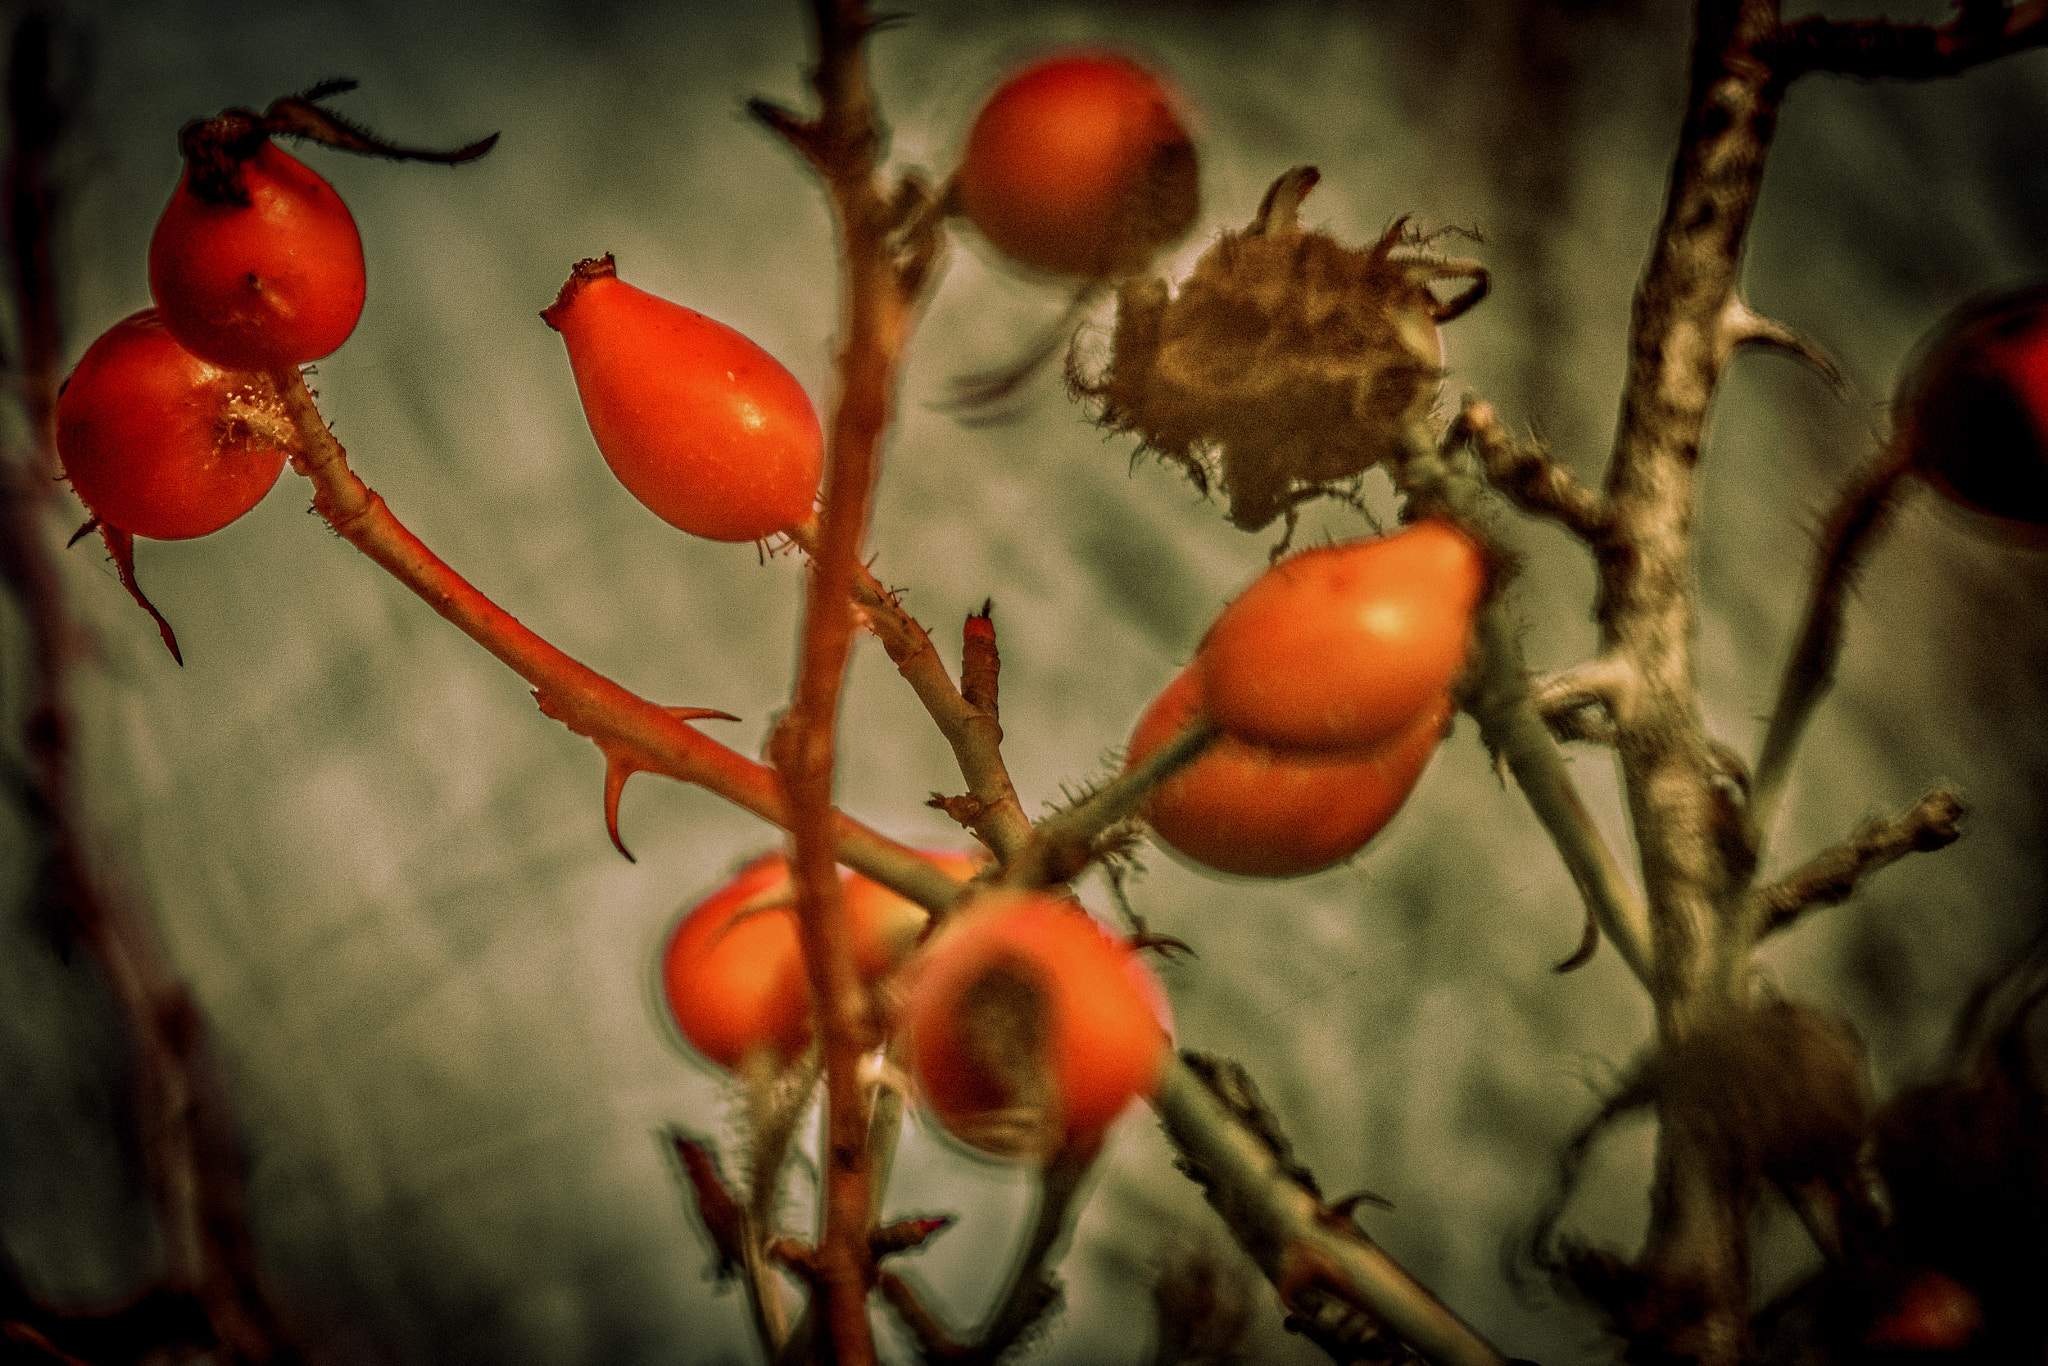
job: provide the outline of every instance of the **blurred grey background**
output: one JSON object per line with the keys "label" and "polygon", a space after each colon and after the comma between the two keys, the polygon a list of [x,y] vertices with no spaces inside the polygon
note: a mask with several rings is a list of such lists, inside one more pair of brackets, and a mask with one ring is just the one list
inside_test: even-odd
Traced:
{"label": "blurred grey background", "polygon": [[[708,794],[641,777],[623,803],[630,866],[604,840],[597,754],[536,712],[521,684],[306,514],[307,489],[290,473],[255,513],[205,541],[140,546],[142,580],[179,630],[188,664],[175,668],[92,544],[63,556],[70,594],[98,649],[75,689],[90,820],[104,874],[150,911],[215,1030],[248,1146],[260,1249],[289,1319],[324,1362],[753,1361],[742,1299],[709,1280],[709,1246],[655,1138],[676,1123],[738,1150],[733,1094],[656,1012],[652,964],[672,917],[772,835]],[[372,275],[363,323],[314,380],[357,469],[440,554],[549,639],[646,696],[745,716],[715,734],[751,752],[788,691],[798,567],[673,533],[611,481],[584,428],[560,339],[536,318],[577,258],[614,251],[624,278],[741,328],[827,397],[835,270],[823,199],[797,160],[739,112],[756,93],[802,104],[806,37],[796,4],[107,3],[67,11],[87,94],[66,158],[62,258],[68,357],[148,298],[143,257],[185,120],[348,74],[363,86],[336,106],[394,140],[449,145],[501,129],[496,152],[454,172],[303,152],[354,206]],[[943,176],[982,94],[1014,62],[1051,43],[1112,43],[1170,72],[1195,116],[1205,185],[1201,224],[1165,268],[1179,273],[1290,164],[1324,170],[1305,218],[1354,242],[1401,214],[1483,233],[1495,293],[1449,331],[1450,394],[1479,391],[1588,479],[1598,478],[1618,394],[1630,294],[1660,205],[1681,104],[1688,14],[1679,3],[930,3],[871,49],[894,162]],[[1220,883],[1148,850],[1137,907],[1201,956],[1165,969],[1184,1043],[1244,1060],[1329,1192],[1371,1188],[1395,1203],[1366,1222],[1395,1255],[1510,1352],[1552,1363],[1599,1359],[1598,1329],[1579,1308],[1509,1291],[1499,1252],[1539,1204],[1552,1154],[1646,1037],[1646,1006],[1614,953],[1559,978],[1582,915],[1520,796],[1496,784],[1467,720],[1395,824],[1353,866],[1288,884]],[[1917,87],[1811,78],[1789,98],[1745,272],[1752,304],[1819,339],[1843,363],[1847,394],[1778,357],[1736,361],[1710,427],[1699,538],[1701,690],[1715,733],[1751,753],[1793,628],[1818,511],[1878,438],[1890,385],[1916,336],[1967,295],[2048,275],[2048,54]],[[1014,424],[972,431],[929,409],[953,374],[1006,361],[1064,300],[1005,272],[963,231],[907,372],[873,532],[876,569],[944,643],[993,595],[1011,768],[1030,810],[1102,772],[1136,716],[1267,552],[1171,475],[1090,429],[1047,374]],[[2048,745],[2048,558],[1993,542],[1925,495],[1912,498],[1856,596],[1839,687],[1812,726],[1773,853],[1782,868],[1946,778],[1973,802],[1965,840],[1882,874],[1854,904],[1815,915],[1766,954],[1781,990],[1848,1011],[1887,1090],[1934,1067],[1956,1005],[2040,918]],[[24,827],[0,815],[0,1236],[43,1294],[82,1302],[119,1297],[158,1255],[114,1131],[120,1058],[88,972],[28,923]],[[1146,1361],[1150,1282],[1167,1262],[1220,1236],[1146,1113],[1122,1128],[1062,1266],[1069,1293],[1039,1360]],[[1021,1174],[968,1159],[912,1128],[889,1205],[963,1217],[905,1267],[963,1331],[988,1309],[1031,1193]],[[871,641],[848,686],[840,793],[845,808],[901,839],[961,843],[924,796],[960,787],[945,748]],[[1549,528],[1502,517],[1529,565],[1514,591],[1535,666],[1566,666],[1591,648],[1589,562]],[[1642,1232],[1650,1134],[1637,1125],[1605,1143],[1570,1222],[1625,1247]],[[20,615],[0,603],[0,689],[12,754],[25,687]],[[1609,760],[1583,750],[1574,767],[1615,842],[1627,849]],[[1767,1228],[1760,1293],[1798,1272],[1806,1253],[1787,1216]],[[1261,1289],[1250,1360],[1307,1360]],[[1314,513],[1305,536],[1356,534],[1353,514]],[[796,1168],[788,1220],[805,1227],[810,1175]],[[1941,20],[1945,5],[1896,3],[1892,15]]]}

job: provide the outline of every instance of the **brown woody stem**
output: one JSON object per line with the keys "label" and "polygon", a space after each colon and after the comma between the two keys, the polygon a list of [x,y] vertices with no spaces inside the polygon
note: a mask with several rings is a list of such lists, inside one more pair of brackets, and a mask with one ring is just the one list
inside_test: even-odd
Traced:
{"label": "brown woody stem", "polygon": [[1504,1366],[1505,1358],[1347,1219],[1335,1218],[1282,1152],[1235,1113],[1183,1057],[1174,1056],[1153,1102],[1169,1137],[1245,1251],[1258,1263],[1289,1309],[1308,1324],[1326,1324],[1347,1310],[1386,1327],[1435,1366]]}
{"label": "brown woody stem", "polygon": [[[852,587],[853,601],[862,624],[879,640],[952,749],[961,774],[970,788],[964,821],[1005,866],[1030,840],[1031,826],[1018,799],[1000,752],[1002,733],[994,700],[994,666],[985,664],[990,693],[985,701],[969,694],[969,652],[963,652],[963,683],[956,687],[923,625],[903,609],[895,594],[883,586],[865,566],[856,566]],[[815,554],[819,536],[815,522],[796,528],[790,536],[802,549]],[[993,657],[993,633],[990,629],[988,653]]]}
{"label": "brown woody stem", "polygon": [[1759,939],[1788,927],[1809,909],[1846,902],[1867,877],[1911,853],[1941,849],[1961,837],[1958,822],[1964,813],[1964,804],[1955,793],[1938,787],[1924,795],[1914,806],[1897,817],[1877,817],[1866,823],[1851,840],[1821,853],[1772,885],[1757,890],[1750,900],[1750,932]]}

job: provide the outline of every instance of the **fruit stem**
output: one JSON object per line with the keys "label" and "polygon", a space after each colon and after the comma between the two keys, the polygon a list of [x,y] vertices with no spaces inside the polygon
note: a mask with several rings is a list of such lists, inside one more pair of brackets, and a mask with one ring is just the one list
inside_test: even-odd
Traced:
{"label": "fruit stem", "polygon": [[1096,838],[1116,824],[1135,815],[1152,789],[1199,756],[1219,734],[1207,715],[1197,714],[1165,744],[1138,763],[1081,800],[1044,819],[1035,827],[1029,844],[1005,870],[1000,885],[1016,888],[1034,888],[1066,882],[1079,875],[1096,856]]}

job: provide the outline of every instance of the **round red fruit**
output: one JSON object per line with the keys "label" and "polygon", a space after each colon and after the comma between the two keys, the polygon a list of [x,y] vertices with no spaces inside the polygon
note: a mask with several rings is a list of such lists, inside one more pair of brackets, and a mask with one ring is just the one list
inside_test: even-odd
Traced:
{"label": "round red fruit", "polygon": [[[667,940],[662,967],[664,997],[674,1020],[690,1043],[716,1064],[737,1072],[749,1055],[763,1049],[784,1063],[804,1052],[812,1036],[809,992],[794,907],[795,893],[786,855],[775,851],[751,861],[726,884],[686,912]],[[922,908],[864,877],[841,869],[841,889],[859,975],[864,982],[875,982],[894,970],[914,948],[929,916]],[[973,876],[979,865],[967,855],[940,853],[927,855],[961,881]]]}
{"label": "round red fruit", "polygon": [[1198,649],[1196,664],[1208,712],[1223,733],[1253,744],[1292,750],[1354,752],[1376,748],[1409,730],[1442,696],[1465,666],[1474,614],[1487,584],[1486,557],[1470,537],[1447,522],[1430,519],[1392,535],[1308,550],[1271,567],[1223,611]]}
{"label": "round red fruit", "polygon": [[192,352],[223,367],[256,370],[299,364],[329,355],[347,339],[361,314],[365,297],[365,264],[360,236],[347,206],[325,179],[265,138],[253,153],[225,173],[224,188],[200,192],[217,182],[187,166],[156,227],[149,250],[149,287],[170,331]]}
{"label": "round red fruit", "polygon": [[2038,540],[2038,529],[2048,528],[2048,284],[1972,301],[1951,315],[1924,340],[1897,393],[1894,424],[1913,468],[1944,494],[1966,507],[1996,516]]}
{"label": "round red fruit", "polygon": [[1096,1143],[1130,1101],[1153,1090],[1161,1075],[1168,1045],[1163,994],[1135,954],[1073,904],[1032,893],[988,897],[942,928],[912,972],[904,1015],[911,1067],[925,1101],[948,1131],[976,1148],[1007,1157],[1043,1160],[1059,1151]]}
{"label": "round red fruit", "polygon": [[765,1048],[783,1062],[802,1054],[810,1040],[809,997],[792,905],[793,889],[785,856],[773,852],[749,863],[731,881],[687,912],[670,937],[663,960],[663,990],[672,1015],[686,1038],[705,1056],[728,1070],[738,1070],[749,1054]]}
{"label": "round red fruit", "polygon": [[1136,271],[1161,247],[1185,235],[1199,210],[1199,177],[1193,145],[1170,96],[1157,78],[1124,56],[1084,53],[1043,60],[1012,76],[989,97],[972,127],[954,186],[957,207],[1004,256],[1051,274],[1097,278]]}
{"label": "round red fruit", "polygon": [[[1325,869],[1354,855],[1390,821],[1413,788],[1444,735],[1453,709],[1449,697],[1441,694],[1408,729],[1377,749],[1355,754],[1273,750],[1220,735],[1197,758],[1153,789],[1142,812],[1156,837],[1185,858],[1221,873],[1262,878],[1292,877]],[[1175,677],[1144,713],[1130,739],[1125,767],[1131,769],[1167,742],[1202,709],[1200,673],[1192,666]]]}
{"label": "round red fruit", "polygon": [[90,346],[66,383],[56,408],[57,448],[66,475],[86,507],[104,523],[135,535],[166,540],[203,536],[228,524],[259,502],[278,479],[285,462],[290,425],[268,376],[224,369],[192,355],[168,332],[156,310],[143,310],[114,325]]}
{"label": "round red fruit", "polygon": [[822,470],[823,438],[817,415],[799,382],[780,363],[740,332],[618,280],[611,255],[580,262],[543,318],[564,337],[587,421],[599,449],[618,480],[655,514],[683,531],[718,541],[750,542],[790,530],[810,517]]}

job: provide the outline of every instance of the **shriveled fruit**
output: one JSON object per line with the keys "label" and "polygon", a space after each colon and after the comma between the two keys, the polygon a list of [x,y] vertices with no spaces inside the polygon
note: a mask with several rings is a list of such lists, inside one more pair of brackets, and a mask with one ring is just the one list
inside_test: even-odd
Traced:
{"label": "shriveled fruit", "polygon": [[114,325],[90,346],[67,382],[56,407],[57,447],[66,475],[94,517],[124,532],[160,540],[203,536],[228,524],[258,503],[278,479],[284,464],[290,428],[275,390],[266,376],[224,369],[189,353],[166,329],[156,309],[140,311]]}
{"label": "shriveled fruit", "polygon": [[1377,747],[1403,733],[1440,699],[1465,665],[1474,615],[1487,581],[1486,557],[1470,537],[1446,521],[1428,520],[1391,535],[1318,548],[1291,556],[1270,568],[1223,611],[1198,649],[1197,660],[1207,710],[1221,731],[1249,743],[1291,750],[1355,752]]}
{"label": "shriveled fruit", "polygon": [[948,1131],[978,1149],[1013,1158],[1043,1160],[1061,1149],[1095,1143],[1130,1101],[1155,1087],[1165,1061],[1164,997],[1141,961],[1075,905],[1038,894],[1004,894],[985,898],[942,929],[912,971],[904,1014],[911,1068],[926,1103]]}
{"label": "shriveled fruit", "polygon": [[[1405,730],[1378,748],[1355,754],[1274,750],[1221,735],[1193,761],[1153,789],[1142,812],[1156,837],[1184,857],[1218,872],[1253,877],[1291,877],[1323,869],[1354,855],[1388,823],[1410,793],[1444,735],[1452,710],[1450,699],[1442,694]],[[1202,709],[1201,676],[1193,666],[1176,675],[1143,714],[1130,740],[1125,768],[1133,767],[1164,744]]]}
{"label": "shriveled fruit", "polygon": [[[1135,434],[1207,494],[1220,484],[1234,525],[1255,532],[1314,498],[1345,491],[1356,476],[1404,450],[1411,428],[1436,401],[1444,362],[1439,327],[1475,305],[1486,293],[1488,276],[1478,261],[1446,258],[1433,249],[1433,238],[1399,219],[1370,247],[1354,248],[1300,225],[1299,204],[1320,179],[1316,168],[1302,165],[1279,176],[1245,229],[1223,233],[1175,288],[1162,279],[1128,281],[1120,290],[1110,364],[1080,388],[1099,402],[1098,421],[1113,430]],[[1468,283],[1448,300],[1433,291],[1445,281]]]}
{"label": "shriveled fruit", "polygon": [[1954,312],[1924,340],[1895,400],[1895,426],[1913,468],[1952,500],[2034,534],[2048,527],[2048,285],[2037,286],[1973,301]]}
{"label": "shriveled fruit", "polygon": [[[767,1049],[776,1060],[789,1061],[804,1051],[812,1036],[809,992],[794,909],[795,893],[786,855],[774,851],[749,862],[730,881],[686,912],[670,936],[663,956],[663,990],[670,1012],[687,1039],[705,1056],[728,1070],[739,1070],[750,1053]],[[841,869],[841,890],[861,980],[871,983],[894,970],[914,948],[928,917],[923,909],[862,876]],[[963,881],[978,867],[968,855],[940,853],[929,856]]]}
{"label": "shriveled fruit", "polygon": [[1160,247],[1184,236],[1199,211],[1199,176],[1195,151],[1171,97],[1156,77],[1124,56],[1105,53],[1076,53],[1039,61],[1010,77],[991,95],[975,119],[954,184],[957,207],[1001,253],[1023,264],[1051,274],[1097,278],[1126,273],[1143,265]]}
{"label": "shriveled fruit", "polygon": [[616,478],[648,508],[681,530],[718,541],[749,542],[787,531],[810,517],[822,470],[824,436],[810,400],[794,376],[763,349],[732,328],[619,280],[611,255],[579,262],[543,319],[564,337],[584,410],[594,439]]}

